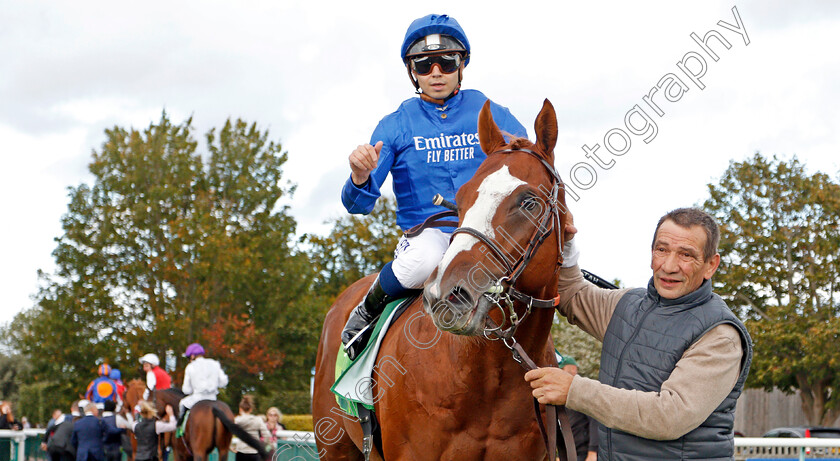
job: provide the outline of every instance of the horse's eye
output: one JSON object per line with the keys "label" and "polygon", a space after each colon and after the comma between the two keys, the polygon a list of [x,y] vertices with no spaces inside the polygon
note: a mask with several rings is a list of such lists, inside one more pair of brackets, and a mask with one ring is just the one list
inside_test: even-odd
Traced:
{"label": "horse's eye", "polygon": [[524,198],[520,204],[520,208],[525,210],[530,211],[534,210],[538,205],[536,197],[528,195]]}

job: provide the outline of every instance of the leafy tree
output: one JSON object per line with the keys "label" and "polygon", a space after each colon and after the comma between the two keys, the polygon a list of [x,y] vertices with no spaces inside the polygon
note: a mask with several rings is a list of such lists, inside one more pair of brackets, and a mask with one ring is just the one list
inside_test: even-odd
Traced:
{"label": "leafy tree", "polygon": [[568,355],[574,358],[578,365],[578,373],[583,376],[594,379],[598,379],[601,353],[601,343],[596,339],[577,327],[572,325],[563,317],[557,315],[552,326],[551,336],[556,349],[563,355]]}
{"label": "leafy tree", "polygon": [[393,259],[394,250],[402,232],[396,224],[396,199],[387,196],[379,199],[373,211],[368,215],[346,215],[326,222],[334,224],[330,233],[327,237],[309,236],[308,241],[310,248],[309,255],[319,273],[315,285],[319,291],[334,298],[345,288],[364,276],[379,271],[382,266]]}
{"label": "leafy tree", "polygon": [[0,353],[0,400],[9,401],[16,401],[20,384],[22,372],[26,366],[26,361],[24,357],[19,354],[10,354]]}
{"label": "leafy tree", "polygon": [[709,185],[710,197],[703,206],[721,222],[721,266],[714,278],[715,289],[745,320],[755,345],[754,356],[748,386],[771,390],[775,387],[789,393],[799,390],[805,415],[812,424],[832,425],[840,414],[838,403],[840,396],[840,350],[836,346],[840,337],[840,297],[840,260],[837,255],[840,244],[840,186],[824,173],[808,174],[804,165],[794,158],[789,163],[776,158],[768,159],[758,153],[743,162],[731,162],[719,183]]}
{"label": "leafy tree", "polygon": [[[557,351],[564,355],[570,355],[577,361],[579,374],[592,379],[597,379],[599,374],[602,343],[596,339],[575,326],[571,325],[564,317],[556,314],[551,331],[551,337]],[[612,283],[618,287],[622,286],[620,279],[613,279]]]}
{"label": "leafy tree", "polygon": [[[301,389],[308,384],[309,369],[314,358],[320,319],[312,320],[313,303],[307,291],[313,276],[305,255],[296,249],[295,222],[282,202],[290,198],[295,187],[282,180],[282,167],[288,155],[253,124],[228,120],[220,130],[212,129],[206,136],[207,155],[199,155],[190,119],[176,126],[164,112],[159,122],[141,131],[116,127],[105,131],[106,139],[89,166],[94,182],[70,188],[68,211],[62,219],[64,232],[54,252],[58,272],[52,275],[42,274],[43,285],[32,308],[17,316],[8,330],[23,354],[32,360],[32,379],[59,382],[68,400],[84,390],[100,362],[122,367],[126,379],[132,378],[130,369],[140,374],[137,357],[150,351],[167,358],[180,375],[185,364],[180,354],[188,343],[212,339],[212,333],[230,326],[249,335],[236,346],[249,348],[246,355],[255,361],[247,371],[232,363],[232,389]],[[246,327],[238,319],[248,319]]]}

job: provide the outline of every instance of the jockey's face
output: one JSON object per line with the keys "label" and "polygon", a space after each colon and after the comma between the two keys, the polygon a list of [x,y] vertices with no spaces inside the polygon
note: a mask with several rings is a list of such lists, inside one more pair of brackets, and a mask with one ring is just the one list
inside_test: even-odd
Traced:
{"label": "jockey's face", "polygon": [[147,372],[151,371],[153,367],[152,367],[150,363],[146,362],[145,361],[142,365],[145,372]]}
{"label": "jockey's face", "polygon": [[431,72],[426,75],[418,75],[415,71],[414,74],[423,93],[434,99],[444,99],[453,93],[457,87],[459,82],[459,73],[462,73],[464,69],[464,63],[462,62],[458,71],[446,74],[442,72],[440,66],[436,64],[432,66]]}

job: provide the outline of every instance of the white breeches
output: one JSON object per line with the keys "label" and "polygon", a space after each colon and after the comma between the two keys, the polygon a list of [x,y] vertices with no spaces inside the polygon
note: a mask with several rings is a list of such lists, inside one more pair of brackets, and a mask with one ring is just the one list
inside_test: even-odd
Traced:
{"label": "white breeches", "polygon": [[427,228],[420,234],[411,238],[401,237],[395,250],[395,258],[391,266],[397,279],[404,288],[422,288],[426,280],[440,262],[448,246],[451,234],[443,232],[436,228]]}

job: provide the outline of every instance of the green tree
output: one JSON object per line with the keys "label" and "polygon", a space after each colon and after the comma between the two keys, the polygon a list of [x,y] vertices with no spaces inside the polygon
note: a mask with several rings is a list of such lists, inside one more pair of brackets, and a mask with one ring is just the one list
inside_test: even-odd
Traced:
{"label": "green tree", "polygon": [[106,139],[88,166],[94,181],[70,189],[68,211],[62,219],[63,233],[54,252],[58,272],[51,275],[42,274],[43,284],[34,307],[17,316],[8,330],[23,354],[32,360],[32,379],[59,382],[69,399],[85,389],[100,362],[122,367],[126,380],[140,374],[137,358],[148,351],[170,359],[180,377],[185,364],[180,355],[188,343],[206,341],[205,333],[233,318],[247,318],[252,324],[249,357],[267,357],[248,373],[231,373],[231,388],[266,393],[290,386],[296,390],[308,385],[309,368],[314,361],[320,319],[313,320],[311,298],[307,291],[313,276],[305,254],[296,249],[295,222],[282,202],[290,200],[295,187],[282,179],[282,167],[288,155],[253,124],[228,120],[221,129],[212,129],[206,136],[207,155],[199,154],[190,119],[176,126],[164,112],[159,122],[141,131],[116,127],[105,131]]}
{"label": "green tree", "polygon": [[721,223],[721,266],[714,278],[715,289],[745,321],[755,345],[754,355],[748,386],[771,390],[775,387],[789,393],[799,389],[805,414],[811,424],[832,425],[840,414],[838,403],[840,396],[840,350],[836,346],[840,338],[839,298],[840,278],[840,261],[837,256],[840,245],[840,186],[824,173],[808,174],[804,165],[795,158],[788,162],[776,158],[768,159],[758,153],[743,162],[731,162],[719,183],[708,185],[710,196],[703,206]]}
{"label": "green tree", "polygon": [[568,355],[574,358],[578,364],[578,371],[580,375],[597,380],[600,366],[601,348],[601,342],[583,331],[576,326],[569,324],[565,318],[558,315],[555,318],[551,333],[553,343],[557,351],[564,355]]}
{"label": "green tree", "polygon": [[402,232],[396,224],[396,199],[386,196],[379,199],[373,211],[368,215],[346,215],[326,222],[334,224],[330,233],[327,237],[309,236],[310,257],[318,273],[315,285],[318,290],[331,298],[337,296],[342,290],[362,277],[380,270],[382,266],[393,259],[394,250]]}

